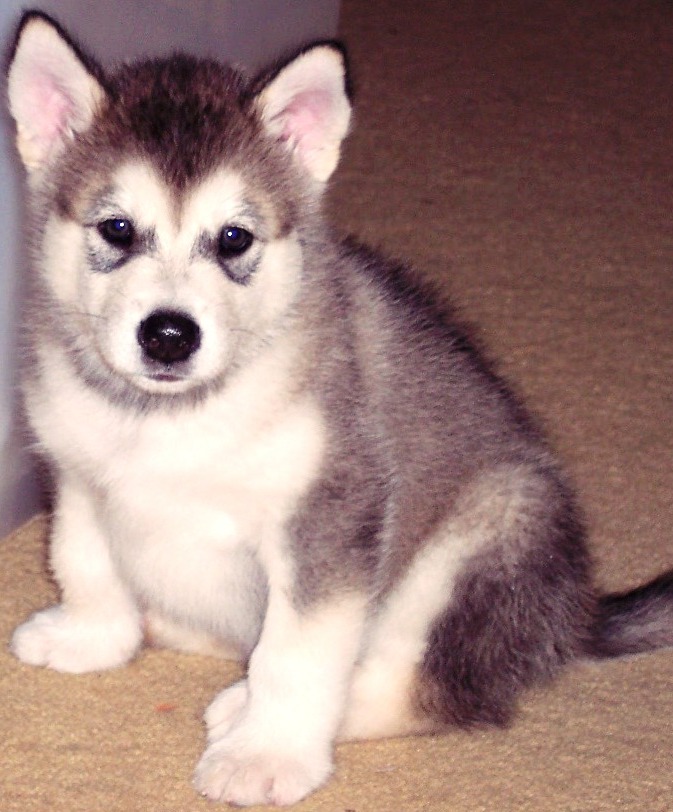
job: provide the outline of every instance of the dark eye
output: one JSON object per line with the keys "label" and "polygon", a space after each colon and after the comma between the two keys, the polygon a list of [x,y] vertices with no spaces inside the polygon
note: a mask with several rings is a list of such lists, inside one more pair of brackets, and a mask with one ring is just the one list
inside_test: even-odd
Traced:
{"label": "dark eye", "polygon": [[133,225],[130,220],[123,218],[111,218],[102,222],[98,226],[98,231],[105,241],[116,247],[126,249],[132,245],[135,234]]}
{"label": "dark eye", "polygon": [[229,257],[239,255],[245,252],[251,245],[253,241],[253,235],[245,229],[235,226],[226,226],[220,233],[218,244],[218,250],[221,257]]}

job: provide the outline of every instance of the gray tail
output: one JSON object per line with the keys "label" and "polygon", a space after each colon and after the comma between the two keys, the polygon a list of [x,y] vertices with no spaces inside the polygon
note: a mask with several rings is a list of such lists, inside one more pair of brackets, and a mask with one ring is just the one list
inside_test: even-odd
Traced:
{"label": "gray tail", "polygon": [[673,569],[648,583],[631,591],[605,595],[599,599],[598,610],[589,647],[590,656],[601,659],[644,653],[667,647],[673,647]]}

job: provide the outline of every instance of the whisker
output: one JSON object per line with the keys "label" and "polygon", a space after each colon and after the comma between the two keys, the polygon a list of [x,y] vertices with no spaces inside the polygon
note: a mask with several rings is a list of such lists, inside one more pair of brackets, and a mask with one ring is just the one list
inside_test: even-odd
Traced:
{"label": "whisker", "polygon": [[61,311],[65,316],[69,316],[84,317],[93,320],[98,320],[106,322],[108,321],[108,317],[101,314],[91,312],[82,310],[72,309],[62,309]]}

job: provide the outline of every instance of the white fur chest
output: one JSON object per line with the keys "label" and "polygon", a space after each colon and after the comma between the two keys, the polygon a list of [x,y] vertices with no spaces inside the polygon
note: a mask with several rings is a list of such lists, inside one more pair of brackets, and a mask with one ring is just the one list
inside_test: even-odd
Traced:
{"label": "white fur chest", "polygon": [[176,506],[194,499],[203,504],[231,502],[232,513],[246,512],[239,498],[245,492],[276,497],[278,505],[301,494],[313,478],[322,459],[324,430],[321,412],[310,396],[291,396],[292,382],[283,358],[271,358],[239,376],[232,385],[201,404],[143,414],[129,407],[113,407],[104,397],[81,382],[68,363],[55,352],[51,353],[39,386],[28,388],[28,413],[42,445],[65,472],[71,471],[110,496],[117,493],[129,506],[141,498],[150,502],[153,495]]}
{"label": "white fur chest", "polygon": [[252,562],[261,539],[281,539],[283,524],[318,472],[323,455],[324,431],[319,409],[308,397],[293,400],[268,390],[269,376],[258,375],[227,394],[215,396],[200,406],[142,415],[110,406],[101,396],[81,384],[64,364],[45,377],[43,390],[28,395],[29,412],[41,442],[57,462],[64,478],[76,480],[89,490],[100,523],[123,578],[143,603],[154,605],[177,618],[213,628],[216,615],[224,610],[215,596],[226,594],[241,603],[246,580],[254,577]]}

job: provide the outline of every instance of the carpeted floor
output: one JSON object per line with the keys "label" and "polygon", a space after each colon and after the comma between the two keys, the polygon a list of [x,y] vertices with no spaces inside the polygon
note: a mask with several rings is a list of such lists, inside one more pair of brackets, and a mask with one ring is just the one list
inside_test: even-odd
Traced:
{"label": "carpeted floor", "polygon": [[[546,424],[578,486],[591,528],[599,581],[608,588],[627,587],[673,565],[673,244],[671,229],[673,194],[673,5],[664,0],[461,2],[382,0],[344,0],[342,33],[351,50],[358,109],[357,123],[331,196],[334,216],[341,226],[416,263],[453,292],[505,370]],[[308,811],[595,812],[664,812],[673,808],[673,651],[645,658],[571,670],[550,690],[529,696],[512,730],[344,745],[338,749],[336,779],[300,807]],[[189,788],[190,773],[204,742],[199,716],[210,697],[237,674],[234,668],[214,660],[151,650],[127,669],[75,678],[28,667],[0,652],[0,810],[48,812],[185,812],[209,807]],[[0,638],[6,641],[18,620],[56,597],[43,571],[44,520],[37,518],[0,545]]]}

